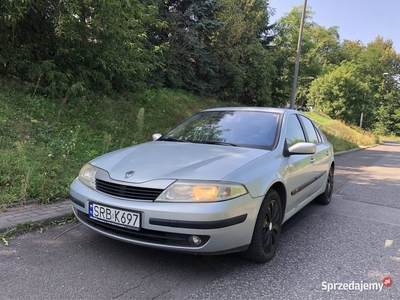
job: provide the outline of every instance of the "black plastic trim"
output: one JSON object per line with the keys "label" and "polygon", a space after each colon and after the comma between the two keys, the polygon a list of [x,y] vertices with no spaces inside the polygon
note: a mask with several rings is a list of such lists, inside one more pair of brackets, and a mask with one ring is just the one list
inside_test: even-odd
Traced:
{"label": "black plastic trim", "polygon": [[292,197],[313,183],[323,176],[325,173],[326,175],[326,171],[322,172],[315,177],[308,181],[303,184],[297,188],[292,191],[291,192]]}
{"label": "black plastic trim", "polygon": [[192,221],[174,220],[162,219],[150,218],[149,223],[152,225],[157,225],[162,226],[179,228],[196,229],[215,229],[227,227],[242,223],[247,219],[247,213],[242,215],[227,219],[215,221]]}
{"label": "black plastic trim", "polygon": [[70,194],[69,197],[72,202],[79,206],[83,208],[85,208],[85,206],[84,202],[81,201],[74,197]]}
{"label": "black plastic trim", "polygon": [[136,241],[151,243],[155,245],[165,245],[185,247],[196,248],[204,246],[209,240],[211,236],[205,235],[196,235],[202,239],[200,245],[194,245],[190,240],[191,234],[172,233],[168,232],[158,231],[141,228],[141,231],[132,230],[97,221],[91,218],[86,214],[76,209],[75,210],[76,216],[81,222],[100,231],[100,232],[107,233],[115,237],[119,237],[127,239],[133,242]]}
{"label": "black plastic trim", "polygon": [[139,200],[154,201],[163,191],[163,189],[147,188],[121,184],[97,178],[96,179],[96,190],[109,195],[122,198],[128,199]]}

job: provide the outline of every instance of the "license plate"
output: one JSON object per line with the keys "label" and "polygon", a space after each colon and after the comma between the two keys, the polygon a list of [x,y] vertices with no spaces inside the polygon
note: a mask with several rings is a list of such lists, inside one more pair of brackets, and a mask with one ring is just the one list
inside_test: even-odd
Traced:
{"label": "license plate", "polygon": [[89,217],[96,220],[110,224],[126,228],[140,230],[140,217],[141,217],[140,213],[118,209],[101,205],[89,201]]}

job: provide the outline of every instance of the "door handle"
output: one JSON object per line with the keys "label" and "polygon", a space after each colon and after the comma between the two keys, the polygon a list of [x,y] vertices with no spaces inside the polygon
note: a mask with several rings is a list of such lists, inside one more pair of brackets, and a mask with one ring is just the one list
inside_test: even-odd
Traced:
{"label": "door handle", "polygon": [[326,152],[326,156],[327,156],[331,153],[330,152],[328,149]]}
{"label": "door handle", "polygon": [[315,161],[315,158],[312,157],[310,160],[310,162],[312,165]]}

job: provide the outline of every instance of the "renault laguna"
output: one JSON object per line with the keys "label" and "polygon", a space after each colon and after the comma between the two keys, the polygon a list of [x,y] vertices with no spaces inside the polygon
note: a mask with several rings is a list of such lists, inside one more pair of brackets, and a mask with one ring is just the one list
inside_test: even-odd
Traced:
{"label": "renault laguna", "polygon": [[202,111],[191,116],[163,135],[154,133],[152,141],[115,151],[96,158],[84,165],[70,187],[70,197],[73,211],[79,221],[91,229],[108,237],[142,246],[198,254],[216,254],[239,252],[247,259],[259,262],[267,262],[275,256],[282,224],[313,200],[324,205],[330,204],[333,189],[335,164],[333,149],[323,133],[310,119],[301,112],[289,109],[265,108],[217,108]]}

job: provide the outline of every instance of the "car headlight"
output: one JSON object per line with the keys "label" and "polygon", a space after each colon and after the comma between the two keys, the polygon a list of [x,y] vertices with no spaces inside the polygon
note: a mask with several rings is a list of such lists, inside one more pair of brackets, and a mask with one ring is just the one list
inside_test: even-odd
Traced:
{"label": "car headlight", "polygon": [[227,200],[238,197],[247,193],[247,191],[245,187],[239,184],[221,183],[210,183],[206,182],[202,183],[184,182],[177,181],[171,185],[165,190],[159,196],[155,201],[176,202],[207,202],[222,201]]}
{"label": "car headlight", "polygon": [[95,176],[98,169],[98,168],[90,164],[87,164],[83,166],[79,173],[78,179],[84,184],[90,188],[93,189],[95,189]]}

